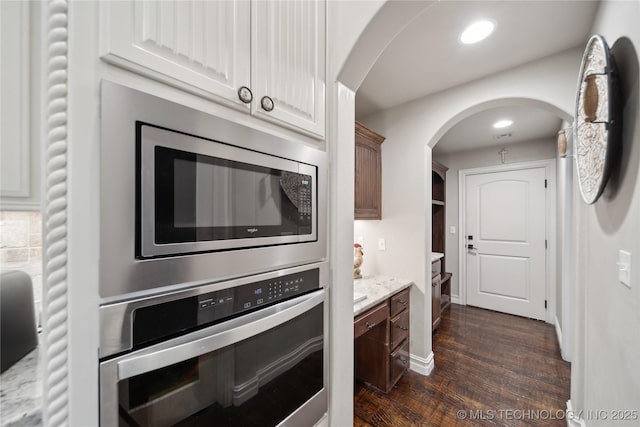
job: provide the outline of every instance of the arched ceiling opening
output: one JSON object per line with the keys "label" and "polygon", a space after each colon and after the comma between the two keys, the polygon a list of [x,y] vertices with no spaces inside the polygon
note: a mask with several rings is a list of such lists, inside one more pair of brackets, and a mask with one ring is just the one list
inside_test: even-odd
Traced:
{"label": "arched ceiling opening", "polygon": [[[439,1],[423,10],[386,46],[373,65],[358,90],[356,100],[356,117],[360,119],[406,102],[431,95],[575,48],[585,48],[599,3],[587,0],[544,2],[534,0],[512,1]],[[488,19],[496,23],[495,31],[483,41],[470,45],[460,44],[459,37],[466,25],[481,19]],[[375,20],[378,24],[385,10],[381,10]]]}
{"label": "arched ceiling opening", "polygon": [[[552,105],[540,101],[529,99],[501,99],[480,104],[460,112],[443,125],[430,145],[434,146],[434,153],[451,153],[469,150],[498,146],[502,147],[530,141],[555,138],[557,131],[561,128],[563,121],[571,122],[571,116]],[[512,121],[510,125],[499,128],[493,127],[497,122],[502,120]]]}

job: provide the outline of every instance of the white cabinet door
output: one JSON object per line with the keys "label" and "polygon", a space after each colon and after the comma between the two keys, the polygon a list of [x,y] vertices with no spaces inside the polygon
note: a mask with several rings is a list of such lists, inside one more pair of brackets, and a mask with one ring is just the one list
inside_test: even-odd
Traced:
{"label": "white cabinet door", "polygon": [[250,109],[238,97],[238,88],[250,85],[250,2],[243,0],[206,1],[190,0],[130,1],[111,1],[102,3],[101,54],[104,60],[194,93],[236,107]]}
{"label": "white cabinet door", "polygon": [[[295,1],[254,1],[252,5],[252,87],[254,98],[251,112],[263,118],[287,123],[317,136],[324,137],[325,129],[325,0],[297,0]],[[264,96],[270,97],[273,102],[273,110],[269,112],[264,109],[261,101]]]}
{"label": "white cabinet door", "polygon": [[31,56],[32,52],[31,37],[30,12],[31,6],[30,2],[2,1],[0,5],[0,160],[0,195],[3,209],[21,210],[26,209],[31,210],[40,208],[40,198],[38,161],[41,153],[38,146],[38,124],[31,123],[31,98],[32,78],[37,77],[36,71],[32,72]]}

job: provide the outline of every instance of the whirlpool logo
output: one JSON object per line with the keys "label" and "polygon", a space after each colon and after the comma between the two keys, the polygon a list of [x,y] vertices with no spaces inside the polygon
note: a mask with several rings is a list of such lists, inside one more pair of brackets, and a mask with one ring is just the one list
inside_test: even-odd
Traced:
{"label": "whirlpool logo", "polygon": [[254,233],[258,231],[258,229],[256,228],[250,228],[246,230],[250,233]]}

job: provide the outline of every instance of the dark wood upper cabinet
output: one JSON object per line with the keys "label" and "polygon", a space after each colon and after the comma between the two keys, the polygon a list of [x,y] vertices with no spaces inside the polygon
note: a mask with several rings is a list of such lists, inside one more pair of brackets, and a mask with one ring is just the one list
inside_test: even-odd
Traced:
{"label": "dark wood upper cabinet", "polygon": [[382,177],[381,152],[381,145],[386,138],[374,132],[358,122],[355,122],[355,205],[354,219],[381,219],[382,204],[381,195],[381,181]]}

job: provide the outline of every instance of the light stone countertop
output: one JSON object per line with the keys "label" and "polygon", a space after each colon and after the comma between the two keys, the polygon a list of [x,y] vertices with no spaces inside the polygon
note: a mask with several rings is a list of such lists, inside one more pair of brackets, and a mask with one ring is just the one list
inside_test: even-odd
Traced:
{"label": "light stone countertop", "polygon": [[42,426],[42,393],[43,389],[41,367],[39,361],[40,356],[39,347],[37,347],[0,375],[0,426],[4,427],[33,426]]}
{"label": "light stone countertop", "polygon": [[431,262],[434,262],[444,257],[444,255],[443,253],[433,252],[431,254]]}
{"label": "light stone countertop", "polygon": [[354,305],[354,317],[379,304],[396,293],[411,286],[414,283],[410,280],[381,276],[365,276],[360,279],[354,279],[354,294],[363,294],[368,297]]}

